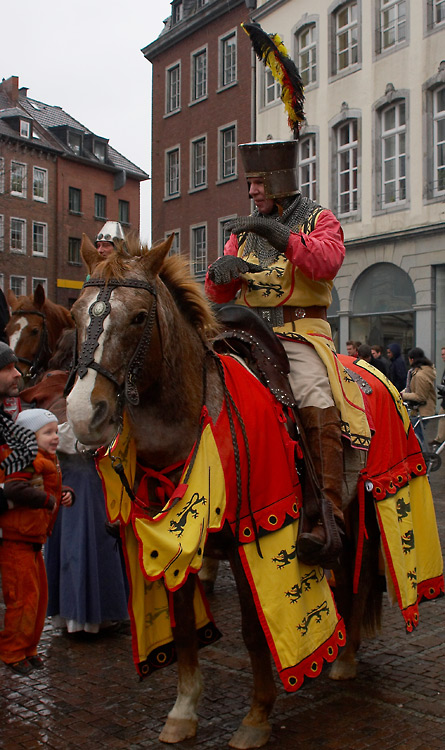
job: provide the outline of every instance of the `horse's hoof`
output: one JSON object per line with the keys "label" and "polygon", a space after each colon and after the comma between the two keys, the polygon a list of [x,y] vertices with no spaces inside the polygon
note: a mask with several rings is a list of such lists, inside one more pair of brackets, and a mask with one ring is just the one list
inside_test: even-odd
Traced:
{"label": "horse's hoof", "polygon": [[270,723],[266,722],[258,726],[251,726],[246,724],[242,724],[229,741],[229,746],[238,750],[247,750],[262,747],[268,742],[271,734],[271,728]]}
{"label": "horse's hoof", "polygon": [[159,740],[165,743],[173,744],[196,736],[197,728],[197,721],[192,719],[181,719],[168,717],[159,737]]}
{"label": "horse's hoof", "polygon": [[345,680],[351,680],[356,678],[357,674],[357,664],[356,660],[350,661],[344,661],[338,660],[333,663],[331,667],[328,675],[330,679],[338,681]]}

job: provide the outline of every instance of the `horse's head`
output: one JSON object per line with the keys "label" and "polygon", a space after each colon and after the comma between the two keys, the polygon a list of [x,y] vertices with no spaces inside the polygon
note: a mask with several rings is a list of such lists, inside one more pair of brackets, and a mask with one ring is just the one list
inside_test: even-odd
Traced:
{"label": "horse's head", "polygon": [[[203,313],[200,327],[205,328],[213,319],[197,285],[188,274],[184,283],[184,262],[174,257],[166,258],[171,245],[172,237],[148,250],[140,247],[140,241],[128,242],[129,255],[114,253],[105,260],[101,260],[91,242],[84,235],[81,252],[89,272],[89,277],[79,298],[73,306],[72,311],[78,333],[77,356],[73,389],[67,399],[68,417],[79,441],[89,446],[107,445],[119,429],[123,407],[135,408],[148,392],[153,400],[162,398],[159,380],[162,365],[174,359],[180,335],[177,320],[180,315],[178,306],[193,308],[193,294],[201,297]],[[172,291],[174,286],[176,297],[174,301]]]}
{"label": "horse's head", "polygon": [[42,285],[38,284],[33,294],[17,298],[12,290],[8,290],[7,297],[12,313],[10,320],[6,327],[6,332],[9,338],[9,343],[19,360],[19,367],[24,377],[29,376],[31,368],[37,369],[42,359],[48,359],[49,353],[45,311],[46,303],[45,292]]}
{"label": "horse's head", "polygon": [[19,360],[19,367],[25,379],[33,376],[46,367],[60,335],[65,328],[73,327],[73,322],[68,310],[61,305],[56,304],[47,299],[43,286],[38,284],[33,294],[17,297],[10,289],[7,294],[7,299],[12,311],[11,317],[6,327],[6,332],[9,338],[9,343]]}

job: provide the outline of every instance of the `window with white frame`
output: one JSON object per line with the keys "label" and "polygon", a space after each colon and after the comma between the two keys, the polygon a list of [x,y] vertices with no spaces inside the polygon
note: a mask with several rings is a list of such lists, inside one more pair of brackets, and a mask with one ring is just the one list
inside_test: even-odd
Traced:
{"label": "window with white frame", "polygon": [[358,203],[358,127],[357,119],[345,121],[336,127],[337,178],[338,214],[342,216],[353,214],[357,211]]}
{"label": "window with white frame", "polygon": [[299,187],[303,196],[315,201],[317,198],[317,165],[316,138],[315,134],[307,134],[300,138],[298,146],[298,155]]}
{"label": "window with white frame", "polygon": [[31,125],[29,121],[24,120],[20,120],[20,135],[21,137],[29,139],[30,138],[31,130]]}
{"label": "window with white frame", "polygon": [[0,214],[0,252],[4,251],[5,247],[4,228],[4,216]]}
{"label": "window with white frame", "polygon": [[27,165],[23,163],[20,163],[15,161],[11,161],[11,180],[10,184],[11,194],[17,197],[21,197],[26,198],[26,187]]}
{"label": "window with white frame", "polygon": [[171,236],[172,232],[174,235],[171,247],[169,253],[171,255],[180,255],[180,229],[172,230],[165,233],[165,239],[167,239]]}
{"label": "window with white frame", "polygon": [[433,195],[441,195],[445,194],[445,85],[434,91],[433,98],[433,140],[434,144],[433,167],[434,171],[433,186]]}
{"label": "window with white frame", "polygon": [[10,250],[13,252],[22,253],[26,253],[26,221],[19,218],[10,218]]}
{"label": "window with white frame", "polygon": [[377,52],[379,53],[395,47],[402,42],[406,40],[406,0],[379,0],[379,16],[378,39],[378,47]]}
{"label": "window with white frame", "polygon": [[191,97],[192,101],[197,101],[206,97],[207,95],[207,49],[203,49],[192,54],[192,64],[191,68],[192,72],[192,86]]}
{"label": "window with white frame", "polygon": [[180,196],[180,147],[176,147],[166,152],[165,159],[165,196],[168,198]]}
{"label": "window with white frame", "polygon": [[0,193],[4,193],[5,185],[5,178],[4,180],[5,172],[5,166],[4,158],[0,156]]}
{"label": "window with white frame", "polygon": [[442,28],[442,25],[445,24],[445,0],[426,0],[427,20],[427,28],[429,31],[434,30],[437,28]]}
{"label": "window with white frame", "polygon": [[234,31],[220,39],[220,86],[223,87],[229,86],[237,81],[237,41],[236,32]]}
{"label": "window with white frame", "polygon": [[81,244],[81,239],[74,237],[69,237],[68,242],[68,263],[71,265],[82,265],[82,261],[80,252]]}
{"label": "window with white frame", "polygon": [[48,174],[47,170],[43,168],[33,167],[33,200],[43,202],[47,202],[48,198]]}
{"label": "window with white frame", "polygon": [[315,83],[317,79],[317,48],[316,25],[314,23],[304,27],[297,33],[296,37],[298,66],[301,77],[305,86]]}
{"label": "window with white frame", "polygon": [[180,63],[177,63],[166,70],[166,114],[170,114],[179,111],[180,107],[180,94],[181,72],[181,68]]}
{"label": "window with white frame", "polygon": [[387,208],[406,201],[407,193],[406,158],[406,103],[402,100],[383,108],[380,112],[381,150],[381,193],[378,208]]}
{"label": "window with white frame", "polygon": [[280,100],[281,96],[281,88],[279,82],[275,80],[269,68],[261,67],[262,77],[262,96],[261,98],[263,106],[267,106]]}
{"label": "window with white frame", "polygon": [[48,284],[48,283],[46,278],[42,278],[34,277],[32,279],[32,292],[34,293],[38,285],[42,286],[45,292],[46,295],[48,290],[47,288]]}
{"label": "window with white frame", "polygon": [[37,222],[33,222],[32,229],[32,249],[33,255],[47,256],[48,246],[48,228],[46,223]]}
{"label": "window with white frame", "polygon": [[178,23],[182,20],[183,16],[183,4],[182,0],[177,0],[172,3],[172,24]]}
{"label": "window with white frame", "polygon": [[219,134],[220,144],[219,142],[220,152],[219,175],[221,180],[232,178],[236,176],[236,152],[237,148],[236,139],[236,126],[235,124],[219,128]]}
{"label": "window with white frame", "polygon": [[193,227],[191,231],[191,270],[194,275],[201,275],[205,273],[207,269],[207,229],[205,225]]}
{"label": "window with white frame", "polygon": [[358,16],[358,6],[357,2],[350,2],[344,4],[337,8],[333,14],[333,49],[334,53],[333,68],[333,74],[341,73],[353,67],[358,63],[359,57],[359,39]]}
{"label": "window with white frame", "polygon": [[18,297],[26,294],[26,277],[20,276],[10,275],[10,288],[14,293]]}
{"label": "window with white frame", "polygon": [[192,142],[191,149],[192,149],[191,156],[191,189],[197,189],[206,187],[207,183],[207,160],[206,137],[202,137]]}

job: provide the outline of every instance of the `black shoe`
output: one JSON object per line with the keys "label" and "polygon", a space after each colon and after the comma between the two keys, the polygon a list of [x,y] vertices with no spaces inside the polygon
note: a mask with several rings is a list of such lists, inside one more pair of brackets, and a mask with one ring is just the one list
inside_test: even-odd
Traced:
{"label": "black shoe", "polygon": [[44,664],[43,660],[40,656],[36,655],[27,658],[28,661],[34,670],[35,669],[40,670],[44,668]]}
{"label": "black shoe", "polygon": [[14,663],[10,663],[6,664],[7,667],[16,673],[21,675],[26,676],[32,673],[33,669],[30,663],[27,659],[24,659]]}

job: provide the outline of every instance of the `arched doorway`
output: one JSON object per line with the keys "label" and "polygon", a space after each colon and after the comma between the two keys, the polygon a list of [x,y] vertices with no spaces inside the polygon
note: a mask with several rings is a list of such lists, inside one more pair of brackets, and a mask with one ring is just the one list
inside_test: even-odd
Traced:
{"label": "arched doorway", "polygon": [[413,284],[408,274],[392,263],[377,263],[362,273],[355,284],[352,293],[352,299],[349,329],[351,339],[372,345],[379,344],[386,350],[387,345],[392,341],[398,341],[406,358],[408,350],[414,346],[414,325],[415,319],[413,307],[415,303],[415,292]]}

